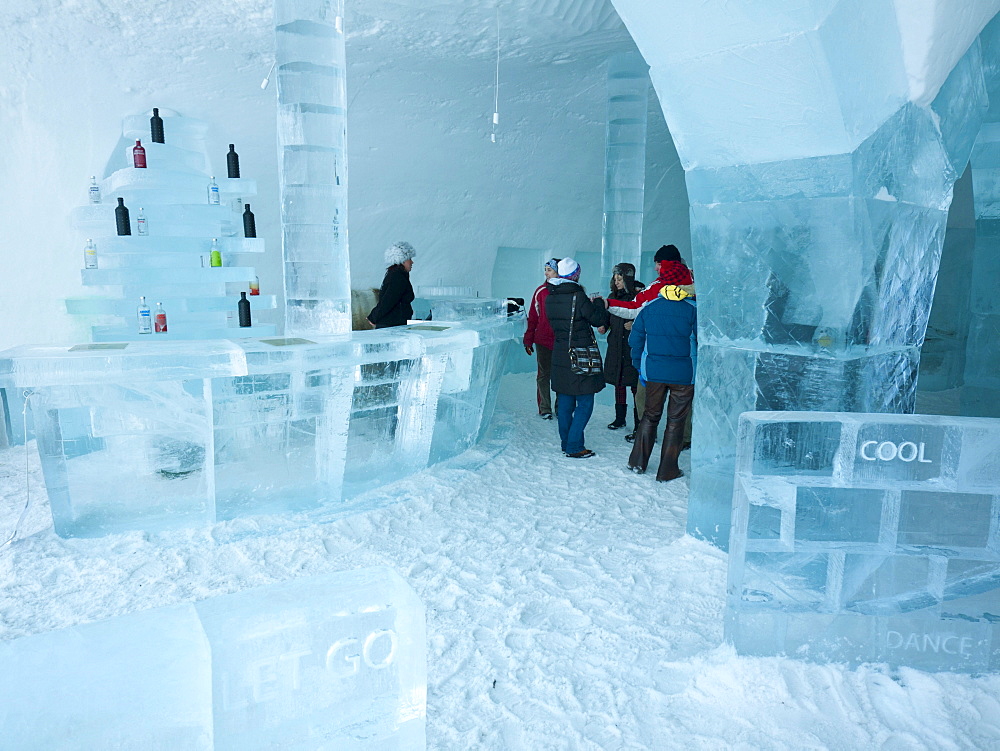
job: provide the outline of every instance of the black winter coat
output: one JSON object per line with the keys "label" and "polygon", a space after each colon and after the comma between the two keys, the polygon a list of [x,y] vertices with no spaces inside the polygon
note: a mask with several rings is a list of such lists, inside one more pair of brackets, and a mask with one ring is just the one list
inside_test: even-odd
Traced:
{"label": "black winter coat", "polygon": [[[629,331],[625,329],[626,319],[610,314],[610,320],[607,338],[607,349],[604,367],[604,376],[606,383],[617,387],[620,377],[622,386],[633,387],[638,386],[639,376],[638,371],[632,366],[631,349],[628,343]],[[619,290],[609,295],[609,299],[632,300],[636,294],[629,294],[624,290]],[[645,286],[640,282],[634,282],[636,292],[641,291]]]}
{"label": "black winter coat", "polygon": [[380,290],[378,303],[368,315],[368,320],[374,324],[376,329],[397,326],[406,325],[407,321],[412,318],[413,312],[411,304],[415,297],[408,273],[401,263],[388,267]]}
{"label": "black winter coat", "polygon": [[[555,335],[551,372],[551,386],[556,393],[577,396],[596,394],[604,388],[604,379],[601,373],[590,376],[577,375],[570,369],[569,347],[585,347],[594,341],[594,333],[591,328],[607,324],[609,316],[601,299],[592,302],[578,283],[569,280],[556,285],[550,284],[550,292],[545,301],[547,317]],[[574,298],[576,302],[572,333],[570,327]]]}

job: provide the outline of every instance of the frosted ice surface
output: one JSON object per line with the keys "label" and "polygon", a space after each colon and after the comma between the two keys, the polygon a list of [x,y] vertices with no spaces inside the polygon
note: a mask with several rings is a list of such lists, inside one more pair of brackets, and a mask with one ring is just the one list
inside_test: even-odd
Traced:
{"label": "frosted ice surface", "polygon": [[410,587],[390,569],[374,568],[301,579],[210,599],[193,605],[171,606],[0,644],[0,745],[14,749],[240,749],[414,749],[425,748],[426,678],[424,608]]}
{"label": "frosted ice surface", "polygon": [[[8,394],[29,392],[42,468],[57,533],[63,536],[95,536],[132,529],[154,530],[202,525],[251,514],[307,512],[335,516],[371,508],[351,499],[368,488],[392,482],[464,451],[479,441],[490,421],[510,342],[523,333],[523,318],[494,315],[457,322],[435,322],[341,337],[221,340],[197,342],[142,342],[18,348],[0,353],[0,383]],[[496,311],[500,302],[483,299],[474,304]]]}
{"label": "frosted ice surface", "polygon": [[976,672],[1000,669],[1000,553],[1000,420],[916,416],[806,412],[751,412],[741,416],[736,488],[733,499],[726,623],[726,636],[742,654],[785,654],[818,661],[883,662],[929,670]]}
{"label": "frosted ice surface", "polygon": [[352,750],[423,749],[425,745],[426,687],[425,623],[423,606],[407,583],[390,569],[374,568],[297,580],[207,600],[195,606],[211,646],[211,676],[214,712],[215,750],[246,751],[275,748],[308,749],[320,747]]}
{"label": "frosted ice surface", "polygon": [[0,746],[12,749],[148,749],[156,751],[183,749],[209,750],[213,748],[212,677],[212,650],[193,606],[182,604],[0,643]]}

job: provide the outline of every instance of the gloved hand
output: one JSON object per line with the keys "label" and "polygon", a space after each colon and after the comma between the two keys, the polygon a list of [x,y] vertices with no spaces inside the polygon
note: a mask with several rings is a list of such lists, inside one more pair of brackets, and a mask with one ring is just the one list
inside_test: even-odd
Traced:
{"label": "gloved hand", "polygon": [[526,352],[529,356],[533,355],[534,349],[533,351],[533,346],[529,344],[525,344],[524,347]]}

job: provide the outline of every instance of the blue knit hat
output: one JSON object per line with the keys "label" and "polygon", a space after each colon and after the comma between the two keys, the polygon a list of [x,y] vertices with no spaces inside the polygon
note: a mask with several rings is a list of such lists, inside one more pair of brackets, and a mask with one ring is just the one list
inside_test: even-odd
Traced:
{"label": "blue knit hat", "polygon": [[550,268],[558,273],[558,265],[559,259],[551,258],[545,262],[544,267]]}
{"label": "blue knit hat", "polygon": [[578,281],[581,273],[581,266],[573,259],[568,257],[560,260],[558,264],[557,273],[562,278],[574,281]]}

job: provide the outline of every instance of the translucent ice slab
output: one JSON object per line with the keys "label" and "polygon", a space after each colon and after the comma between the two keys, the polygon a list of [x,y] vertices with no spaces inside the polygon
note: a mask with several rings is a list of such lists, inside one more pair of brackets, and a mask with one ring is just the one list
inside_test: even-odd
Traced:
{"label": "translucent ice slab", "polygon": [[426,678],[424,608],[414,593],[396,573],[380,567],[297,580],[209,599],[193,605],[170,606],[0,644],[0,736],[5,747],[21,749],[238,749],[242,751],[279,748],[398,749],[425,748]]}
{"label": "translucent ice slab", "polygon": [[883,662],[929,670],[980,672],[1000,669],[1000,665],[1000,532],[1000,420],[844,413],[748,412],[740,418],[736,489],[733,500],[726,633],[739,651],[748,654],[785,654],[818,661]]}
{"label": "translucent ice slab", "polygon": [[150,335],[146,341],[55,347],[24,347],[0,353],[0,387],[30,391],[39,449],[57,533],[66,536],[92,536],[130,529],[157,529],[204,524],[249,514],[311,512],[329,517],[365,509],[350,499],[365,489],[390,482],[466,450],[478,440],[490,421],[509,343],[523,334],[523,318],[489,317],[457,323],[440,322],[332,337],[171,342],[169,336]]}

